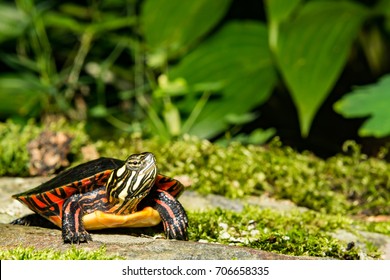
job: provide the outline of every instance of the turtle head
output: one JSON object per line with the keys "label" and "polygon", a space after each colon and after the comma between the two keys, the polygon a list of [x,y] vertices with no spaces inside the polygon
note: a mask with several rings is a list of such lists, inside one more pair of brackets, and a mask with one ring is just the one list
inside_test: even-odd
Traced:
{"label": "turtle head", "polygon": [[114,213],[123,214],[134,212],[138,204],[150,191],[154,184],[157,174],[157,169],[155,157],[152,153],[146,152],[139,154],[134,154],[128,157],[124,164],[112,172],[107,184],[107,192],[110,203],[114,205]]}

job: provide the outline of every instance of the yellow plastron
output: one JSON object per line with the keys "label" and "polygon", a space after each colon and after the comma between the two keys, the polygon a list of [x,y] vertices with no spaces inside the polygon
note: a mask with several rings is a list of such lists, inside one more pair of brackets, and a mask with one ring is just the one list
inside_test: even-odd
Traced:
{"label": "yellow plastron", "polygon": [[161,218],[159,213],[151,207],[146,207],[142,210],[131,214],[123,215],[119,215],[97,211],[83,216],[83,223],[86,230],[96,230],[110,228],[115,228],[128,227],[132,228],[143,227],[149,227],[157,225],[161,222]]}

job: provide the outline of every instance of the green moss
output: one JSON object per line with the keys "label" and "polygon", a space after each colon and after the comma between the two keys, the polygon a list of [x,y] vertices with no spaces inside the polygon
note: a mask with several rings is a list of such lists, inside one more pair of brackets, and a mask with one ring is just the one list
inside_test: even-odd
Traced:
{"label": "green moss", "polygon": [[0,176],[28,176],[28,171],[29,157],[27,148],[27,144],[32,140],[39,136],[39,134],[46,130],[55,131],[55,132],[60,131],[65,132],[72,137],[71,154],[75,155],[76,160],[80,160],[80,148],[85,145],[90,140],[84,130],[84,123],[70,124],[63,119],[45,126],[43,125],[37,125],[33,120],[29,121],[27,125],[21,125],[8,120],[6,123],[0,123]]}
{"label": "green moss", "polygon": [[[12,122],[8,121],[7,123],[0,123],[0,175],[15,175],[22,176],[27,175],[28,165],[28,153],[26,148],[29,141],[36,137],[39,133],[39,129],[35,126],[33,122],[29,122],[27,126],[23,127]],[[14,139],[18,139],[17,143]]]}
{"label": "green moss", "polygon": [[374,158],[368,158],[363,155],[356,144],[352,144],[353,149],[351,155],[338,155],[326,160],[321,159],[307,152],[298,153],[289,147],[283,147],[277,139],[268,146],[246,146],[234,143],[224,148],[206,141],[188,137],[181,140],[167,143],[156,139],[142,140],[135,138],[124,139],[108,142],[98,142],[97,146],[102,155],[124,158],[129,154],[142,151],[150,151],[156,154],[161,172],[170,176],[187,175],[194,181],[191,188],[205,194],[210,193],[223,195],[232,198],[237,198],[266,193],[272,197],[280,199],[289,199],[298,205],[324,213],[337,214],[335,213],[367,214],[371,215],[390,214],[390,165],[385,161]]}
{"label": "green moss", "polygon": [[117,256],[110,256],[106,254],[106,250],[103,246],[97,250],[93,251],[88,251],[83,249],[79,249],[73,246],[71,248],[65,251],[61,251],[52,249],[38,250],[32,247],[25,248],[19,247],[12,249],[0,251],[0,259],[3,260],[105,260],[124,259]]}
{"label": "green moss", "polygon": [[356,221],[355,224],[360,228],[367,231],[372,232],[378,233],[390,236],[390,221],[380,222],[370,222]]}
{"label": "green moss", "polygon": [[354,222],[352,219],[338,215],[333,216],[321,214],[314,211],[295,211],[281,212],[274,210],[267,209],[261,210],[254,206],[247,206],[242,212],[238,213],[233,211],[218,209],[200,213],[196,212],[189,213],[190,226],[189,235],[191,240],[213,242],[251,247],[269,251],[298,256],[310,256],[343,259],[359,259],[363,256],[370,258],[375,258],[379,257],[378,248],[364,241],[366,245],[364,250],[356,246],[349,248],[349,244],[332,236],[332,232],[342,229],[352,232],[355,231],[353,226]]}

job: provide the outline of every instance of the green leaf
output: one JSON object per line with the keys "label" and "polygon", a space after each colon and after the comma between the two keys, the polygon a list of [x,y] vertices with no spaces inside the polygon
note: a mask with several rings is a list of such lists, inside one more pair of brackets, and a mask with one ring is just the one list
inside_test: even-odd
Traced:
{"label": "green leaf", "polygon": [[22,11],[17,9],[15,6],[2,3],[0,5],[0,43],[9,39],[18,37],[22,34],[30,21],[28,16]]}
{"label": "green leaf", "polygon": [[90,8],[92,7],[85,6],[79,5],[72,3],[67,3],[65,2],[64,4],[60,5],[59,9],[61,13],[62,14],[66,14],[72,17],[73,17],[84,20],[90,20],[91,17],[93,17],[93,12],[98,12]]}
{"label": "green leaf", "polygon": [[180,0],[146,0],[142,8],[141,17],[142,27],[148,46],[154,51],[158,52],[162,49],[168,52],[168,57],[175,57],[179,52],[193,44],[202,36],[206,34],[212,27],[216,25],[225,14],[232,0],[188,0],[184,1]]}
{"label": "green leaf", "polygon": [[[169,75],[171,80],[181,77],[185,79],[190,87],[198,84],[217,83],[221,85],[220,91],[213,92],[190,129],[188,133],[204,137],[212,137],[224,131],[230,125],[226,116],[245,114],[266,100],[269,96],[276,80],[275,72],[270,52],[268,46],[268,35],[266,27],[258,22],[232,22],[227,24],[216,34],[184,58],[177,66],[170,69]],[[194,100],[198,97],[197,92],[188,93],[187,99],[178,103],[179,108],[189,114],[193,108]]]}
{"label": "green leaf", "polygon": [[99,22],[87,24],[83,23],[76,19],[70,16],[56,12],[51,11],[44,14],[44,20],[46,25],[50,27],[63,29],[72,31],[77,34],[83,34],[87,28],[91,32],[100,34],[106,32],[123,28],[131,26],[135,24],[136,20],[134,17],[126,17],[112,18],[108,18]]}
{"label": "green leaf", "polygon": [[92,117],[99,118],[105,118],[109,115],[109,111],[108,110],[105,106],[101,105],[97,105],[89,109],[89,113]]}
{"label": "green leaf", "polygon": [[272,128],[269,128],[265,130],[258,128],[260,129],[256,129],[250,133],[248,140],[249,143],[258,145],[263,144],[276,134],[276,129]]}
{"label": "green leaf", "polygon": [[69,30],[78,34],[82,34],[85,30],[87,25],[82,23],[71,17],[67,15],[53,11],[49,11],[43,14],[43,19],[45,23],[46,26],[49,27],[57,28]]}
{"label": "green leaf", "polygon": [[389,109],[390,99],[390,74],[382,78],[378,83],[362,87],[358,87],[350,93],[346,95],[340,100],[334,104],[334,110],[347,118],[364,117],[370,117],[362,126],[359,130],[359,136],[367,136],[382,137],[390,135],[390,113]]}
{"label": "green leaf", "polygon": [[239,115],[235,114],[227,114],[225,117],[225,119],[228,123],[236,125],[242,125],[254,120],[255,120],[258,115],[258,114],[253,113],[249,112],[248,113],[240,114]]}
{"label": "green leaf", "polygon": [[285,19],[291,15],[292,11],[300,4],[301,0],[292,0],[288,1],[282,0],[266,0],[265,2],[266,6],[268,21],[271,22],[277,22],[277,23],[281,22]]}
{"label": "green leaf", "polygon": [[249,134],[247,134],[241,133],[229,139],[230,138],[221,138],[216,141],[219,145],[227,147],[226,146],[229,144],[233,142],[239,142],[243,144],[264,145],[268,140],[269,142],[270,138],[274,136],[277,130],[273,128],[269,128],[265,130],[259,128],[254,130]]}
{"label": "green leaf", "polygon": [[307,3],[293,20],[286,22],[280,26],[276,56],[282,75],[291,93],[298,112],[302,135],[307,137],[313,119],[317,111],[333,87],[341,72],[347,60],[351,47],[363,22],[367,15],[366,9],[356,3],[341,1],[314,1]]}
{"label": "green leaf", "polygon": [[269,38],[269,42],[270,46],[273,51],[276,49],[277,45],[278,36],[279,28],[278,29],[279,24],[283,22],[287,18],[291,15],[291,14],[297,7],[300,4],[301,0],[291,0],[287,1],[283,0],[266,0],[265,3],[266,10],[269,27],[269,31],[270,35]]}
{"label": "green leaf", "polygon": [[166,103],[163,111],[163,115],[165,123],[166,124],[169,131],[170,135],[174,136],[178,136],[180,134],[181,130],[181,121],[179,112],[177,108],[171,103]]}
{"label": "green leaf", "polygon": [[183,95],[188,92],[188,88],[185,80],[181,78],[175,79],[174,81],[170,81],[166,75],[164,74],[163,74],[158,77],[158,87],[153,93],[154,97],[158,98],[162,98],[170,96],[178,96]]}

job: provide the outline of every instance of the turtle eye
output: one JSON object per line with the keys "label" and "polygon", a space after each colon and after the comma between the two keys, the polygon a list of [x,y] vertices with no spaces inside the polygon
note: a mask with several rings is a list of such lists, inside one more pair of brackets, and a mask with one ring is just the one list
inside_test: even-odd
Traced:
{"label": "turtle eye", "polygon": [[140,170],[150,165],[151,164],[155,164],[155,160],[154,156],[150,153],[144,153],[140,154],[136,154],[132,155],[127,159],[126,164],[127,169],[134,170]]}
{"label": "turtle eye", "polygon": [[130,169],[136,169],[140,167],[141,163],[141,161],[137,160],[129,160],[127,163],[127,167]]}

